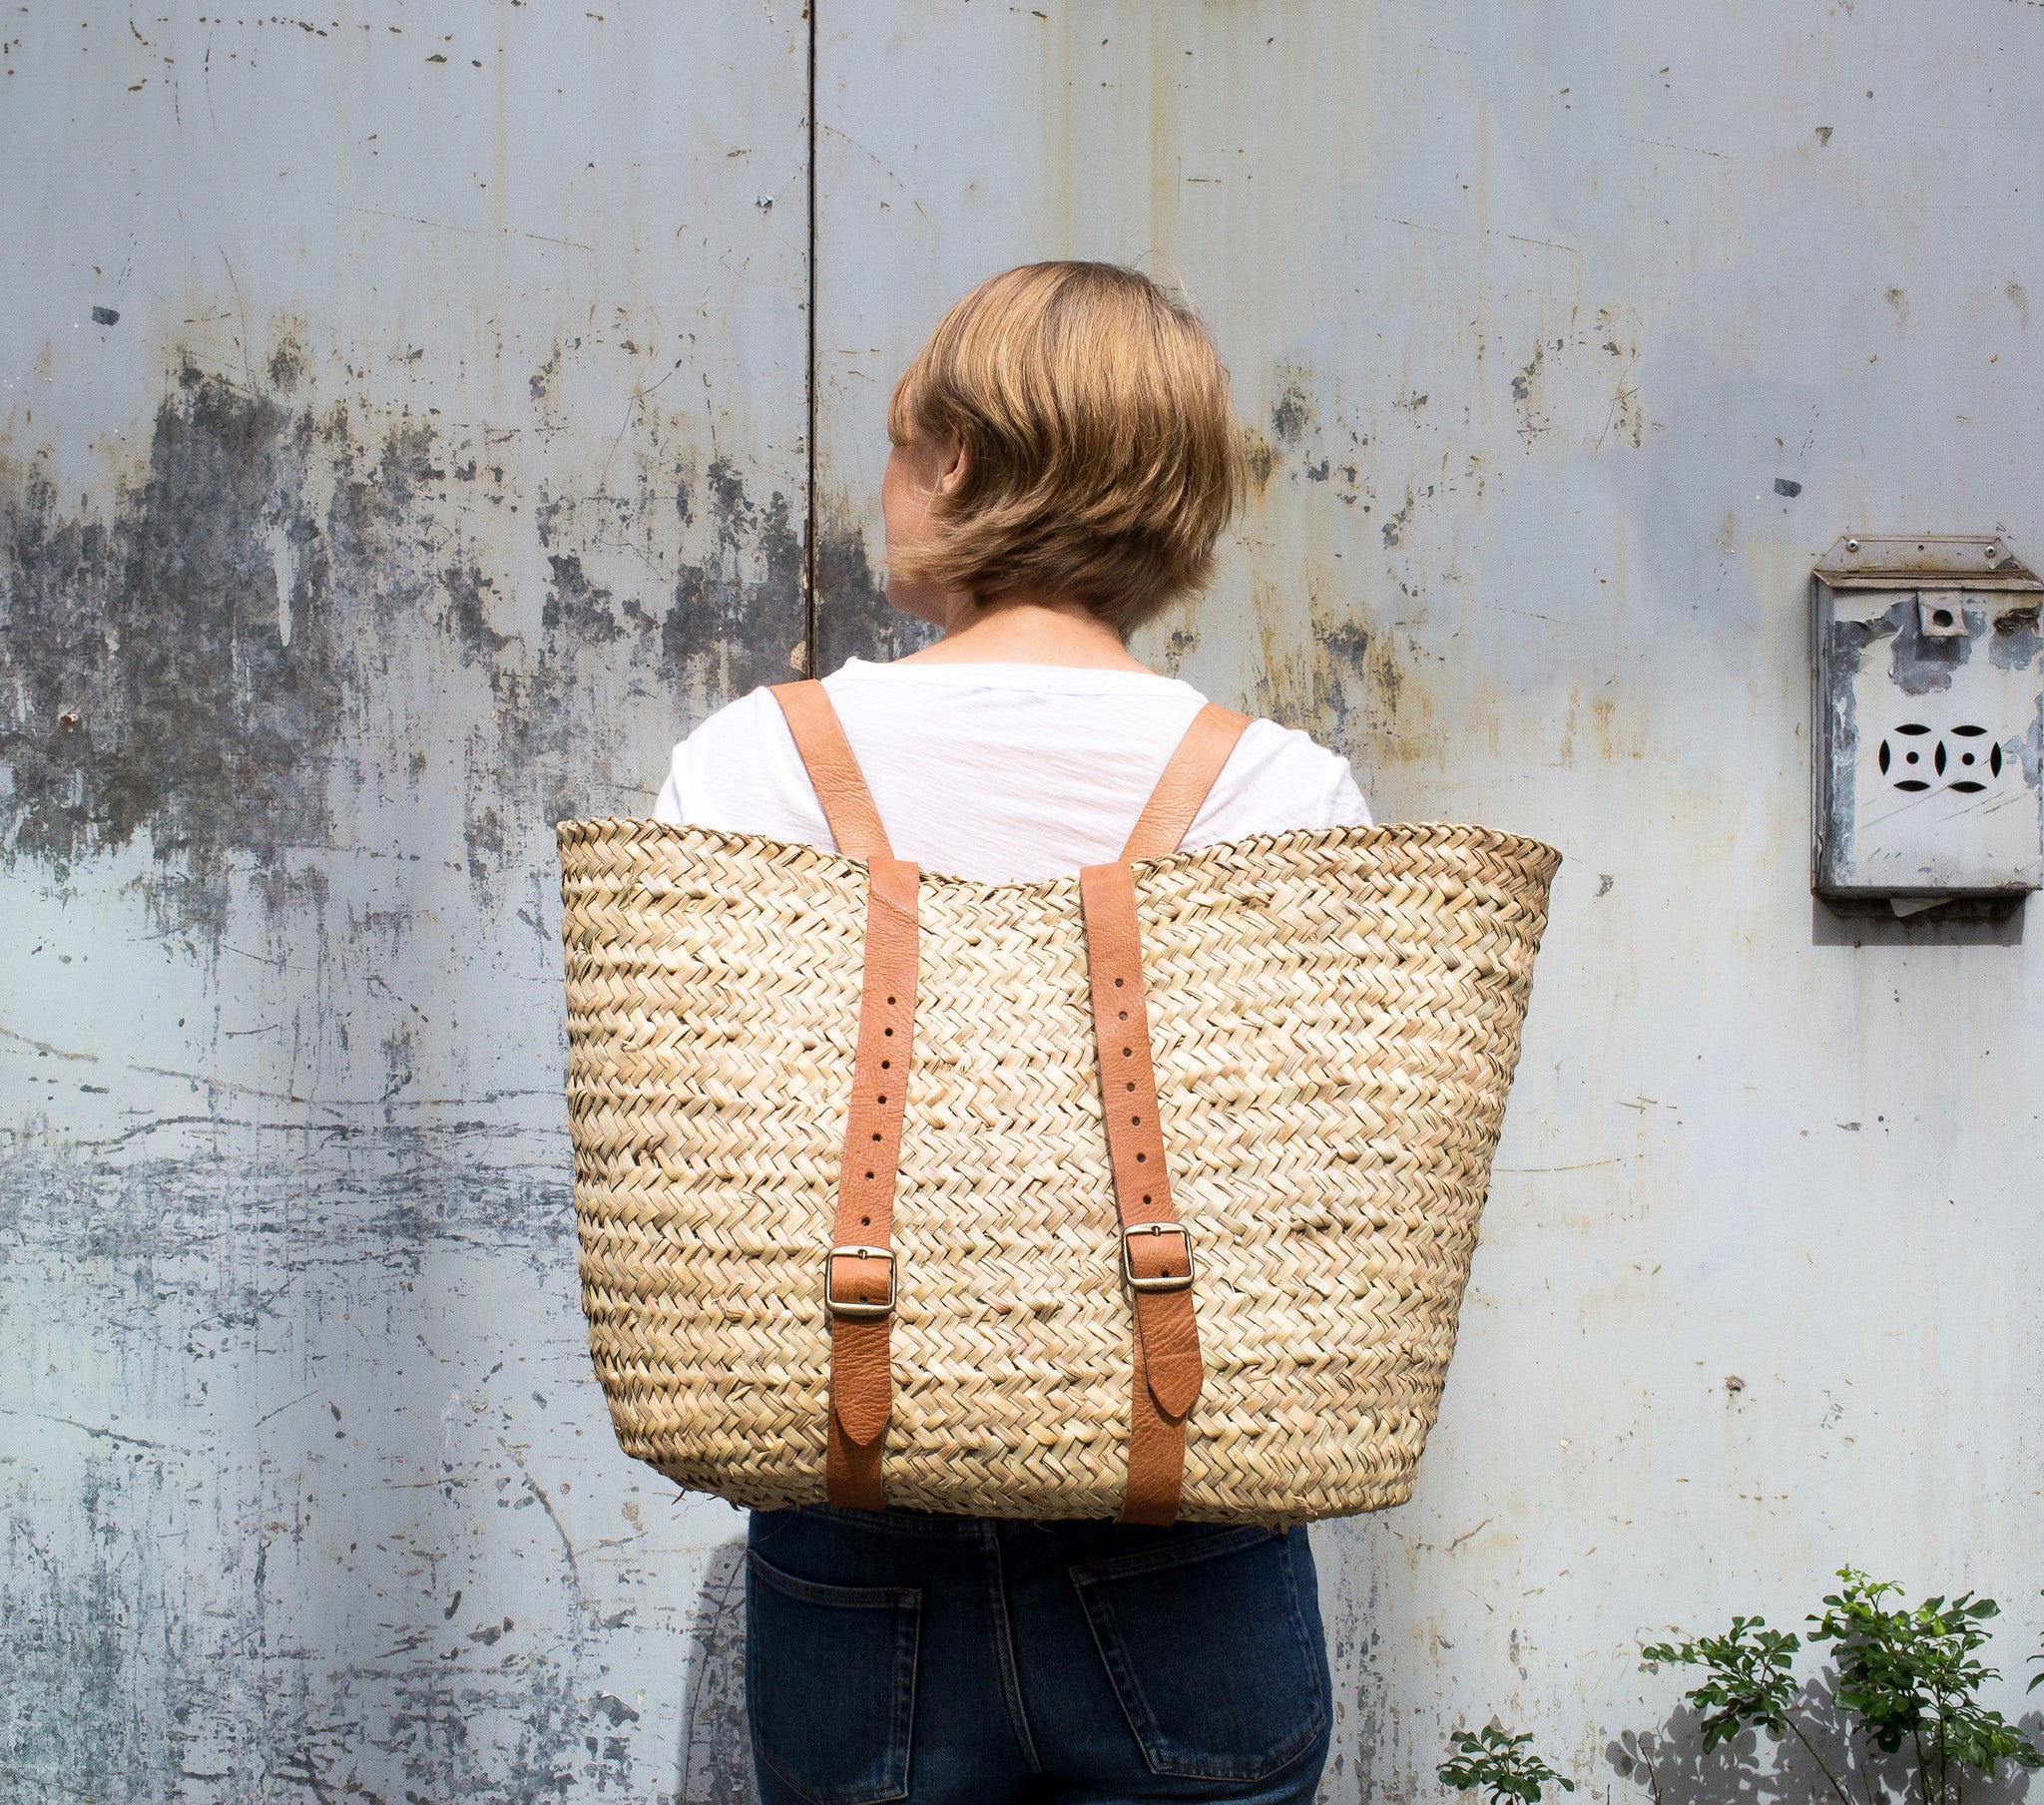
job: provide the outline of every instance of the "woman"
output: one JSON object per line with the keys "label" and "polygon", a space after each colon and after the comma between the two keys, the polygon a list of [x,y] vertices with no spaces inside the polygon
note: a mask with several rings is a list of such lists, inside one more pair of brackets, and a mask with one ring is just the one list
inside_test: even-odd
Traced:
{"label": "woman", "polygon": [[[896,387],[883,492],[889,602],[944,629],[937,644],[885,667],[853,660],[824,680],[897,856],[924,868],[995,883],[1069,875],[1117,856],[1167,760],[1205,699],[1129,655],[1127,635],[1210,578],[1215,543],[1240,497],[1240,441],[1217,348],[1194,314],[1137,271],[1064,261],[1017,268],[984,282],[952,307]],[[748,1688],[761,1793],[768,1803],[1192,1800],[1286,1805],[1313,1799],[1327,1748],[1330,1695],[1312,1559],[1304,1531],[976,1520],[814,1507],[754,1515],[750,1537]],[[723,708],[676,748],[659,818],[835,847],[781,710],[764,689]],[[1260,720],[1246,730],[1183,841],[1186,848],[1294,828],[1368,824],[1345,761],[1296,732]],[[876,1602],[917,1595],[919,1631],[905,1644]]]}

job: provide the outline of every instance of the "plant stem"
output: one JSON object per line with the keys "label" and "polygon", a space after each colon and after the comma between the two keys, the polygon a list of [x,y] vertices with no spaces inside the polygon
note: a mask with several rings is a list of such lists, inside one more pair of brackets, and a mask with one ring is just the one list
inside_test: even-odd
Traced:
{"label": "plant stem", "polygon": [[1793,1719],[1787,1719],[1788,1727],[1812,1759],[1842,1805],[1854,1805],[1828,1764],[1816,1749],[1802,1729]]}
{"label": "plant stem", "polygon": [[1644,1737],[1640,1743],[1642,1765],[1646,1768],[1650,1793],[1655,1805],[1663,1805],[1663,1796],[1651,1757],[1647,1752]]}

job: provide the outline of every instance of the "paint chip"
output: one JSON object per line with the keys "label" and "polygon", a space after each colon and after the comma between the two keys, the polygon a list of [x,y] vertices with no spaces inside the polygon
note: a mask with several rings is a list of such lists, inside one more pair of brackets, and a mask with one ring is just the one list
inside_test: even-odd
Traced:
{"label": "paint chip", "polygon": [[91,310],[91,316],[94,323],[105,326],[111,326],[118,323],[120,315],[118,310],[100,305],[94,305]]}
{"label": "paint chip", "polygon": [[1774,482],[1774,490],[1777,495],[1792,499],[1801,493],[1802,485],[1798,482],[1784,478],[1777,478]]}

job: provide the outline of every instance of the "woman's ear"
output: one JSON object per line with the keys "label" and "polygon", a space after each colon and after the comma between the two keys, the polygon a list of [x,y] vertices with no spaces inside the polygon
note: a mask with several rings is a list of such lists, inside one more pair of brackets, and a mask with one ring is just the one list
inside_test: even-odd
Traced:
{"label": "woman's ear", "polygon": [[944,441],[939,449],[940,471],[934,486],[936,492],[947,497],[955,496],[964,486],[970,475],[969,455],[961,438],[951,438]]}

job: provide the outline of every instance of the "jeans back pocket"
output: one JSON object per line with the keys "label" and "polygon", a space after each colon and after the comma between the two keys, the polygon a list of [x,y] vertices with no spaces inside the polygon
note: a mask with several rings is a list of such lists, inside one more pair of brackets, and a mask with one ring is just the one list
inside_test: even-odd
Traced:
{"label": "jeans back pocket", "polygon": [[837,1586],[797,1579],[748,1552],[748,1708],[757,1756],[799,1796],[815,1805],[869,1805],[907,1797],[922,1594],[909,1588]]}
{"label": "jeans back pocket", "polygon": [[1310,1557],[1281,1532],[1247,1527],[1175,1542],[1137,1554],[1075,1568],[1072,1572],[1097,1647],[1148,1765],[1156,1775],[1249,1782],[1270,1776],[1303,1754],[1326,1731],[1329,1684],[1315,1598],[1309,1632],[1298,1585],[1301,1567],[1310,1583]]}

